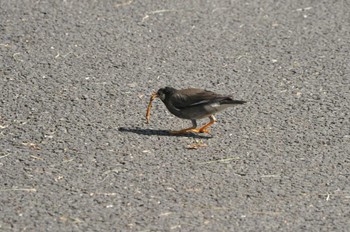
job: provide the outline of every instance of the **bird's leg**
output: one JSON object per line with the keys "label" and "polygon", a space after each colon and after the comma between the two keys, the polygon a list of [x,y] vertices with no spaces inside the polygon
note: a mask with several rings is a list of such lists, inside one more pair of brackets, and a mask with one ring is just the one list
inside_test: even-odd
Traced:
{"label": "bird's leg", "polygon": [[217,121],[213,114],[210,117],[209,115],[210,122],[208,123],[202,127],[198,129],[196,129],[197,125],[196,120],[191,120],[193,125],[192,127],[188,128],[178,131],[171,131],[170,133],[174,135],[176,135],[188,133],[192,132],[197,133],[208,133],[209,135],[209,130],[205,129],[207,128],[213,124]]}
{"label": "bird's leg", "polygon": [[209,130],[205,129],[207,128],[216,122],[217,122],[216,117],[215,119],[214,115],[210,115],[212,116],[209,116],[210,122],[205,125],[202,127],[198,129],[197,128],[198,133],[208,133],[209,135]]}
{"label": "bird's leg", "polygon": [[178,135],[192,132],[197,132],[196,129],[197,125],[196,120],[192,119],[191,121],[192,123],[192,127],[184,129],[177,131],[170,131],[170,134],[174,135]]}

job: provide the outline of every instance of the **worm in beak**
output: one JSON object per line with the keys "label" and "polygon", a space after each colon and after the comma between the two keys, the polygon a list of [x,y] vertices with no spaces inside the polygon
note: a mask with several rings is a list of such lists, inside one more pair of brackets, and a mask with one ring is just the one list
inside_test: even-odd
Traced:
{"label": "worm in beak", "polygon": [[153,92],[150,98],[150,100],[147,108],[146,117],[146,122],[148,125],[150,118],[150,111],[152,106],[152,102],[155,98],[159,97],[157,93],[158,92]]}

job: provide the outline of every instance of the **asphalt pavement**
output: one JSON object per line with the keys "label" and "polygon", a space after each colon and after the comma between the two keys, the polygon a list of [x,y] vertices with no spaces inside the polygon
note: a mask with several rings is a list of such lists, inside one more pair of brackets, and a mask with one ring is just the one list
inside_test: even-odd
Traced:
{"label": "asphalt pavement", "polygon": [[[185,1],[88,0],[84,1],[62,0],[49,1],[45,0],[0,0],[0,231],[350,231],[350,1],[274,0],[248,1],[241,0]],[[177,118],[170,114],[160,100],[153,101],[150,125],[145,122],[146,107],[152,92],[166,85],[177,88],[198,87],[225,94],[232,94],[235,99],[249,101],[245,105],[228,109],[216,115],[218,122],[211,128],[211,134],[170,136],[167,130],[176,130],[191,126],[191,121]],[[204,125],[208,120],[204,119],[197,122]]]}

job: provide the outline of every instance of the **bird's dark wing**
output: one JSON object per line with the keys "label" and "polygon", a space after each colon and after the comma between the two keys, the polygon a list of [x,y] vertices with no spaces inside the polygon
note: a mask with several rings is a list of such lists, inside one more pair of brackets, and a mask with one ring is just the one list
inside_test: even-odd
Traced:
{"label": "bird's dark wing", "polygon": [[173,106],[179,109],[206,104],[214,103],[215,102],[220,102],[226,99],[229,99],[229,96],[224,96],[210,91],[199,89],[190,88],[190,89],[179,90],[179,91],[171,96],[171,99]]}

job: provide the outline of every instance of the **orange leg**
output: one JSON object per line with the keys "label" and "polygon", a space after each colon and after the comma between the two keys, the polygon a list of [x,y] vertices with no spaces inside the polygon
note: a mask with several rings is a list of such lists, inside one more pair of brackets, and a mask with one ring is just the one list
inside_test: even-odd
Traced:
{"label": "orange leg", "polygon": [[174,135],[178,135],[192,132],[196,132],[193,130],[196,130],[197,125],[196,120],[191,120],[192,122],[192,127],[184,129],[177,131],[170,131],[170,134]]}
{"label": "orange leg", "polygon": [[198,133],[208,133],[209,135],[209,130],[205,129],[212,125],[216,122],[217,122],[216,117],[215,119],[214,115],[211,115],[209,118],[210,120],[211,121],[202,127],[198,129]]}
{"label": "orange leg", "polygon": [[170,131],[170,134],[175,135],[185,134],[188,133],[193,132],[197,132],[197,129],[196,129],[192,127],[184,129],[177,131]]}
{"label": "orange leg", "polygon": [[205,125],[202,127],[196,130],[197,124],[195,120],[192,120],[193,126],[189,128],[184,129],[177,131],[171,131],[170,133],[174,135],[176,135],[188,133],[192,132],[195,133],[208,133],[209,135],[209,130],[205,129],[207,128],[216,122],[216,120],[214,116],[212,115],[208,118],[210,118],[210,122]]}

